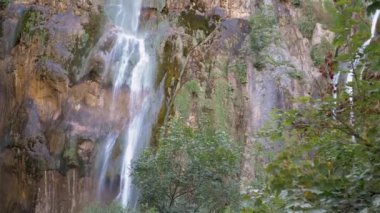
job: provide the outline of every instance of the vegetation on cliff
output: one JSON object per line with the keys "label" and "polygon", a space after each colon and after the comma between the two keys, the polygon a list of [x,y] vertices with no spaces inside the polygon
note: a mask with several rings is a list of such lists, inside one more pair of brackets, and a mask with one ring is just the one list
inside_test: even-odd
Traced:
{"label": "vegetation on cliff", "polygon": [[[265,136],[280,144],[283,148],[265,168],[265,187],[256,187],[245,196],[246,201],[243,210],[247,212],[291,212],[295,211],[320,212],[377,212],[380,208],[380,158],[378,154],[380,149],[379,140],[380,136],[379,115],[380,85],[378,79],[373,77],[378,70],[375,66],[380,55],[377,49],[378,42],[374,41],[366,50],[364,59],[359,67],[355,70],[355,81],[348,86],[354,87],[354,105],[351,107],[348,99],[349,95],[342,89],[337,99],[330,97],[318,100],[303,97],[296,102],[303,107],[275,112],[275,122],[261,132],[260,136]],[[335,71],[348,72],[337,64],[352,64],[356,57],[358,49],[369,37],[370,25],[366,20],[366,8],[358,1],[338,1],[336,8],[329,8],[334,20],[333,29],[337,35],[334,43],[337,50]],[[359,76],[363,69],[365,74],[362,80]],[[356,17],[353,21],[346,17]],[[336,117],[332,112],[337,111]]]}
{"label": "vegetation on cliff", "polygon": [[[139,188],[139,207],[130,211],[125,209],[118,203],[91,205],[84,209],[85,213],[100,212],[118,213],[124,212],[380,212],[380,42],[379,29],[376,37],[362,53],[358,51],[370,36],[369,15],[380,7],[380,0],[343,0],[329,1],[322,7],[318,1],[287,0],[273,1],[272,9],[261,7],[264,1],[258,1],[254,13],[249,20],[234,19],[224,20],[224,14],[214,20],[205,8],[196,6],[201,1],[193,0],[191,6],[178,13],[170,37],[162,47],[161,64],[157,82],[165,79],[164,85],[167,104],[163,109],[157,125],[163,127],[153,136],[154,143],[133,165],[134,184]],[[6,60],[0,59],[0,65],[17,84],[28,86],[33,80],[26,79],[35,75],[32,65],[45,73],[45,67],[39,64],[50,64],[50,74],[57,77],[59,73],[71,73],[61,84],[64,89],[59,89],[58,80],[52,80],[44,94],[45,75],[37,76],[35,97],[29,94],[25,100],[31,107],[40,99],[41,108],[23,108],[17,112],[11,129],[0,143],[0,149],[8,151],[0,164],[1,174],[5,177],[0,182],[11,187],[0,189],[1,197],[14,190],[16,194],[0,201],[0,209],[22,209],[27,213],[39,202],[53,201],[64,207],[71,205],[73,213],[83,205],[80,182],[92,174],[72,175],[73,179],[65,172],[83,170],[96,153],[92,151],[98,139],[93,134],[100,129],[112,130],[105,123],[102,127],[90,128],[86,122],[75,123],[75,117],[92,122],[92,113],[99,113],[98,105],[82,104],[98,97],[97,93],[88,97],[90,85],[96,82],[96,90],[106,93],[95,72],[81,74],[81,67],[104,28],[103,13],[89,14],[72,34],[73,29],[62,23],[62,36],[52,27],[58,24],[50,20],[54,12],[44,12],[44,7],[28,7],[20,18],[17,48],[8,53]],[[258,109],[268,106],[268,111],[257,110],[257,120],[265,120],[266,113],[279,102],[289,102],[278,107],[289,108],[273,110],[273,120],[257,134],[253,135],[254,151],[257,165],[250,165],[256,174],[249,189],[242,185],[245,156],[242,150],[251,136],[242,134],[259,129],[245,127],[250,110],[246,107],[249,98],[260,100],[261,96],[273,96],[274,105],[257,104]],[[313,81],[321,90],[306,97],[297,97],[296,91],[283,99],[282,95],[300,85],[294,82],[307,81],[309,72],[293,65],[308,64],[317,73],[319,67],[322,74],[318,80]],[[334,41],[322,38],[317,43],[313,42],[317,22],[336,34]],[[92,149],[84,147],[85,155],[81,155],[79,139],[70,141],[70,132],[82,131],[83,136],[90,137]],[[336,73],[341,73],[337,96],[334,98],[332,85],[318,85],[331,81]],[[3,12],[12,0],[0,0],[0,43],[3,36]],[[27,132],[26,120],[30,129],[42,134],[29,140],[19,139],[21,132]],[[12,62],[20,52],[39,54],[19,62]],[[280,35],[281,28],[291,27],[290,34],[296,34],[290,44],[285,42],[289,35]],[[85,9],[65,14],[76,23]],[[64,182],[68,184],[51,195],[49,184],[58,185]],[[287,80],[291,88],[265,86]],[[343,79],[350,71],[351,67],[355,67],[353,83]],[[78,89],[81,97],[66,98],[73,93],[79,96],[73,88],[83,83],[89,84]],[[298,53],[292,53],[281,46],[294,45]],[[49,110],[57,98],[57,113]],[[56,161],[45,160],[54,152],[57,157]],[[50,175],[46,174],[59,168],[62,174]],[[1,84],[8,79],[3,77],[0,81],[0,89],[9,87]],[[263,90],[257,95],[246,96],[254,90]],[[108,101],[99,95],[99,106]],[[301,59],[291,64],[289,60],[297,57]],[[50,117],[45,120],[41,119],[44,112]],[[358,57],[362,58],[357,66],[353,66]],[[251,32],[245,41],[248,31],[244,31],[245,25]],[[276,66],[283,70],[278,77]],[[266,140],[263,144],[255,143],[260,139]],[[109,45],[116,42],[110,37]],[[346,91],[352,87],[353,95]],[[97,111],[85,111],[87,107]],[[44,101],[51,98],[51,104]],[[165,6],[166,15],[170,14]],[[149,8],[155,14],[155,9]]]}
{"label": "vegetation on cliff", "polygon": [[185,125],[182,119],[175,119],[168,124],[167,128],[162,129],[159,145],[156,149],[154,148],[148,149],[135,165],[134,176],[136,179],[136,184],[141,191],[141,203],[151,208],[155,208],[160,212],[190,212],[197,211],[204,212],[206,211],[219,212],[228,208],[237,208],[237,203],[239,196],[239,185],[238,181],[239,167],[238,149],[234,147],[229,138],[224,132],[219,132],[212,129],[209,124],[203,123],[202,127],[198,129],[193,129]]}
{"label": "vegetation on cliff", "polygon": [[[228,188],[218,189],[225,180],[232,180],[236,171],[235,160],[227,161],[214,152],[208,151],[223,145],[222,140],[216,140],[206,136],[201,128],[199,133],[177,122],[171,123],[160,141],[158,148],[147,151],[135,168],[137,183],[142,190],[142,202],[162,212],[178,212],[190,209],[197,210],[202,204],[196,203],[201,200],[205,208],[214,206],[207,202],[212,201],[216,208],[207,210],[229,210],[236,201],[240,206],[240,212],[288,212],[297,211],[332,212],[377,212],[380,208],[380,173],[379,140],[380,136],[379,115],[380,85],[376,74],[379,54],[377,50],[378,43],[374,41],[365,52],[366,57],[355,71],[356,81],[350,84],[354,89],[354,105],[351,109],[347,94],[342,88],[337,99],[328,96],[321,99],[313,99],[304,96],[293,100],[299,107],[295,109],[274,111],[274,122],[260,132],[256,137],[266,137],[283,147],[279,153],[257,153],[259,157],[271,159],[264,171],[258,171],[264,181],[261,185],[257,184],[246,194],[236,200],[236,194],[230,194]],[[334,59],[335,71],[347,72],[337,64],[352,64],[359,48],[369,36],[370,31],[365,7],[361,4],[353,3],[349,1],[339,1],[336,7],[330,4],[326,6],[331,16],[329,25],[338,36],[334,42],[337,54]],[[250,22],[254,29],[258,27],[264,30],[252,32],[251,37],[253,50],[259,52],[270,42],[268,37],[272,31],[272,21],[263,15],[259,15]],[[316,65],[320,65],[334,48],[325,40],[310,53]],[[191,179],[204,172],[211,174],[212,179]],[[230,152],[221,155],[232,159],[237,158],[239,152]],[[196,161],[204,150],[208,153],[205,157],[205,161]],[[359,76],[363,68],[366,76],[361,80]],[[349,21],[346,17],[356,17],[354,21]],[[218,185],[213,182],[220,176]],[[352,111],[356,117],[352,123]],[[206,162],[215,162],[211,167]],[[310,38],[310,31],[305,37]],[[351,29],[357,29],[353,34]],[[222,198],[222,203],[216,202]],[[332,112],[337,112],[336,117]],[[178,194],[180,199],[176,200]]]}

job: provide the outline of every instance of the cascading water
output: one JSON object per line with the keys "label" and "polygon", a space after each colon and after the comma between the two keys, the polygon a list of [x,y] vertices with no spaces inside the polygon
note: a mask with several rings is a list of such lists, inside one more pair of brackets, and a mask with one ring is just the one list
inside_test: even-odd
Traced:
{"label": "cascading water", "polygon": [[[126,121],[122,130],[122,134],[117,133],[117,131],[110,133],[106,140],[102,149],[102,156],[100,160],[98,194],[101,194],[105,187],[107,173],[110,167],[111,158],[114,148],[119,141],[121,142],[122,152],[120,172],[120,190],[117,198],[121,203],[123,207],[134,208],[137,203],[137,190],[132,181],[131,170],[132,164],[137,158],[143,150],[151,138],[151,131],[162,103],[163,95],[162,84],[157,90],[155,87],[155,70],[154,53],[148,51],[144,35],[138,32],[141,7],[141,0],[114,0],[106,3],[106,10],[109,16],[116,28],[115,32],[117,36],[113,49],[104,56],[106,60],[105,73],[113,75],[113,102],[110,108],[114,108],[121,93],[126,91],[122,89],[128,86],[129,96],[129,101],[128,106],[129,112],[128,121]],[[111,117],[118,117],[111,110]]]}
{"label": "cascading water", "polygon": [[[359,56],[362,55],[363,55],[364,51],[368,46],[376,35],[376,29],[379,17],[380,17],[380,10],[376,10],[375,14],[374,15],[372,20],[371,31],[371,36],[362,46],[359,50]],[[357,57],[357,58],[354,63],[354,66],[358,66],[360,62],[360,58]],[[364,70],[364,67],[360,73],[360,79],[364,78],[363,77],[363,73],[365,69]],[[352,82],[352,79],[351,80]]]}
{"label": "cascading water", "polygon": [[[353,110],[354,103],[353,96],[353,87],[349,84],[353,82],[354,78],[354,73],[358,66],[360,65],[362,57],[366,48],[368,47],[373,39],[376,35],[376,30],[377,24],[380,14],[380,10],[376,10],[376,11],[372,19],[371,32],[371,36],[359,49],[355,57],[355,59],[347,76],[345,83],[345,90],[346,92],[349,96],[349,101],[351,109],[350,114],[350,121],[351,125],[353,125],[355,117]],[[335,74],[332,82],[333,86],[333,98],[336,99],[337,97],[337,89],[339,81],[340,76],[341,72],[337,72],[339,73]],[[362,79],[363,75],[363,73],[365,69],[363,68],[360,73],[360,79]],[[336,116],[336,113],[334,108],[333,115]],[[355,140],[355,138],[352,139]]]}

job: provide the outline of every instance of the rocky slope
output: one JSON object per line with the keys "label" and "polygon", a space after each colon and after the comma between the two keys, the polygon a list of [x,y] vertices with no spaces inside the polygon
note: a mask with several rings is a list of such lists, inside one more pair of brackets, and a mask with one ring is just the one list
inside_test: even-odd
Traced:
{"label": "rocky slope", "polygon": [[[0,186],[0,208],[7,212],[76,212],[93,199],[95,181],[95,162],[97,149],[110,129],[118,129],[128,113],[128,90],[123,91],[126,97],[116,104],[117,118],[109,116],[112,93],[107,77],[101,72],[104,63],[102,55],[112,44],[112,27],[107,24],[100,0],[33,1],[14,1],[1,11],[0,68]],[[290,100],[294,97],[307,95],[319,97],[314,88],[326,87],[326,81],[314,65],[309,53],[313,43],[302,35],[297,24],[302,13],[301,9],[291,3],[278,0],[222,0],[218,1],[172,0],[145,0],[141,18],[146,28],[153,29],[154,33],[163,38],[158,46],[159,78],[164,80],[166,97],[159,120],[158,125],[166,121],[170,115],[179,115],[185,118],[189,125],[196,127],[201,119],[206,118],[215,124],[219,129],[230,133],[244,149],[241,178],[244,187],[255,179],[255,166],[258,162],[253,151],[256,143],[266,143],[253,137],[269,118],[272,108],[285,108],[294,106]],[[273,36],[277,38],[263,50],[261,55],[270,56],[270,60],[265,60],[264,66],[257,67],[257,55],[250,48],[250,26],[247,19],[265,5],[272,10],[277,23]],[[314,30],[314,44],[329,35],[320,30]]]}

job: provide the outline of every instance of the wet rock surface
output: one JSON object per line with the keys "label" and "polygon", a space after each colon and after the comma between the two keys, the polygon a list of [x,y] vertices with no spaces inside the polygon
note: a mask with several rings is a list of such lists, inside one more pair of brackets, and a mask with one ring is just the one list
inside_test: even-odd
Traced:
{"label": "wet rock surface", "polygon": [[[0,195],[2,199],[0,206],[2,212],[77,212],[85,203],[91,199],[89,195],[79,202],[77,198],[69,199],[75,192],[79,194],[79,187],[81,181],[89,177],[95,153],[94,143],[108,131],[109,126],[117,125],[118,121],[110,119],[105,108],[112,93],[109,88],[101,86],[101,82],[89,82],[84,79],[88,73],[77,73],[86,55],[85,49],[90,49],[97,41],[97,31],[102,29],[102,22],[92,24],[92,18],[96,16],[103,16],[96,3],[89,4],[87,0],[79,3],[48,1],[44,2],[24,1],[20,3],[16,2],[1,10],[2,30],[0,41],[0,110],[0,159]],[[59,189],[61,194],[49,196],[52,190],[66,182],[65,177],[69,175],[71,169],[78,170],[70,186],[64,186],[70,190]],[[78,157],[78,164],[63,160],[65,154],[71,161],[71,157]],[[39,202],[48,203],[49,207],[41,208]],[[74,155],[67,151],[72,146],[74,150]],[[55,173],[47,178],[47,173]],[[77,59],[79,52],[83,54]],[[45,183],[45,189],[40,185]],[[67,206],[73,207],[67,211]]]}
{"label": "wet rock surface", "polygon": [[[7,212],[77,212],[94,199],[95,188],[94,171],[96,155],[100,144],[111,130],[121,129],[128,117],[129,88],[123,86],[119,103],[111,106],[113,94],[111,87],[112,75],[106,65],[106,60],[117,41],[117,29],[104,21],[100,1],[90,0],[82,1],[17,1],[1,12],[2,30],[0,41],[0,194],[0,208]],[[312,43],[326,35],[322,28],[317,30],[312,42],[303,37],[297,27],[297,10],[291,5],[276,1],[239,0],[201,1],[179,0],[145,0],[141,19],[145,25],[157,29],[148,42],[147,48],[158,48],[159,81],[164,80],[166,100],[158,122],[164,123],[170,115],[178,114],[185,118],[190,126],[197,127],[203,114],[218,128],[231,134],[234,139],[245,148],[240,176],[244,185],[248,185],[255,177],[255,157],[252,151],[255,144],[266,142],[253,140],[252,135],[269,120],[272,109],[293,107],[289,100],[293,97],[308,95],[318,96],[313,93],[316,82],[323,82],[309,55]],[[248,18],[250,14],[255,13],[257,4],[265,4],[272,6],[278,21],[278,34],[282,38],[262,51],[271,57],[272,61],[259,70],[254,64],[256,59],[250,48],[250,28]],[[157,45],[155,37],[165,37],[164,41]]]}

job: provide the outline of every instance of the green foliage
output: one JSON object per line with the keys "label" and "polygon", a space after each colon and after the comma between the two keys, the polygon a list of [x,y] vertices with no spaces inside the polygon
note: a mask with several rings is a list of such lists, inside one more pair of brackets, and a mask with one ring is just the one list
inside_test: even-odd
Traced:
{"label": "green foliage", "polygon": [[249,22],[251,27],[250,40],[250,45],[253,52],[257,53],[261,51],[265,48],[272,42],[274,41],[274,35],[276,23],[276,19],[274,14],[272,10],[268,9],[262,9],[264,10],[260,10],[252,16],[250,18]]}
{"label": "green foliage", "polygon": [[313,14],[308,14],[306,15],[301,17],[298,23],[298,28],[304,37],[310,39],[312,38],[314,30],[316,23],[315,16],[314,18]]}
{"label": "green foliage", "polygon": [[259,9],[252,17],[251,15],[249,22],[251,27],[250,40],[250,46],[255,56],[254,67],[258,70],[262,70],[265,66],[265,62],[264,64],[265,57],[262,52],[268,45],[276,40],[276,34],[275,36],[277,22],[273,10],[270,8]]}
{"label": "green foliage", "polygon": [[300,80],[303,79],[303,73],[296,70],[295,70],[288,72],[288,75],[292,78]]}
{"label": "green foliage", "polygon": [[317,22],[328,24],[330,18],[329,16],[324,9],[321,4],[316,1],[304,1],[301,6],[302,6],[302,15],[297,24],[300,31],[305,38],[311,39],[313,35],[314,29]]}
{"label": "green foliage", "polygon": [[35,38],[42,42],[45,46],[46,45],[49,39],[49,33],[45,27],[44,28],[43,24],[45,20],[43,13],[41,11],[33,10],[35,9],[31,9],[26,12],[23,22],[22,31],[22,37],[26,42],[30,42],[31,40]]}
{"label": "green foliage", "polygon": [[2,10],[6,8],[13,0],[0,0],[0,10]]}
{"label": "green foliage", "polygon": [[365,0],[365,2],[367,2],[369,4],[367,8],[367,13],[370,14],[375,13],[378,8],[379,10],[380,6],[380,2],[377,0]]}
{"label": "green foliage", "polygon": [[228,207],[232,208],[236,208],[236,203],[239,196],[239,185],[237,180],[237,176],[239,172],[239,161],[237,152],[231,144],[228,136],[222,132],[216,132],[209,128],[207,124],[197,129],[188,128],[181,119],[175,119],[169,123],[166,129],[163,128],[157,149],[151,148],[146,151],[134,166],[134,171],[135,183],[139,188],[141,192],[141,198],[140,202],[148,207],[154,207],[160,212],[187,212],[191,211],[210,212],[219,212]]}
{"label": "green foliage", "polygon": [[83,213],[124,213],[128,212],[127,210],[123,208],[120,204],[116,202],[112,202],[111,204],[107,205],[103,205],[98,203],[94,203],[86,207],[82,212]]}
{"label": "green foliage", "polygon": [[[256,208],[267,208],[272,206],[289,211],[304,211],[319,210],[345,212],[359,211],[367,208],[373,211],[380,209],[377,201],[380,195],[380,157],[377,153],[380,149],[378,138],[380,138],[379,127],[376,120],[380,119],[379,115],[373,112],[360,113],[360,110],[364,110],[373,104],[374,100],[379,94],[373,96],[368,93],[368,97],[372,103],[357,103],[355,112],[357,122],[354,127],[349,126],[349,113],[341,114],[338,120],[334,120],[330,113],[332,105],[327,104],[317,108],[313,102],[303,110],[290,110],[278,112],[277,120],[281,122],[265,134],[273,140],[281,141],[285,149],[267,166],[267,189],[260,195],[256,195],[254,203]],[[357,142],[351,142],[354,134]],[[366,119],[369,115],[370,119]]]}
{"label": "green foliage", "polygon": [[[327,98],[320,100],[315,100],[308,98],[299,99],[301,107],[296,109],[276,111],[275,116],[275,122],[257,136],[277,141],[283,150],[267,165],[265,178],[266,186],[250,191],[244,198],[244,211],[265,212],[380,212],[380,149],[380,107],[380,81],[373,79],[367,79],[361,80],[357,78],[356,82],[350,85],[354,88],[354,104],[352,110],[356,119],[351,121],[351,108],[345,93],[341,93],[337,99]],[[338,36],[336,43],[347,47],[343,56],[335,59],[339,62],[353,62],[358,47],[368,38],[363,30],[370,30],[363,25],[363,19],[345,21],[354,10],[357,14],[365,14],[365,7],[360,7],[357,1],[338,1],[337,4],[340,15],[336,15],[334,28]],[[363,62],[369,65],[367,72],[377,72],[369,66],[377,61],[380,55],[373,42],[366,51],[367,59]],[[360,29],[354,34],[347,32],[353,28]],[[337,116],[332,115],[333,109],[338,109]]]}
{"label": "green foliage", "polygon": [[301,6],[301,0],[292,0],[292,3],[293,5],[299,7],[297,6]]}
{"label": "green foliage", "polygon": [[231,89],[230,85],[227,80],[223,79],[217,79],[215,82],[215,90],[213,94],[212,95],[212,101],[208,103],[208,107],[209,109],[213,109],[215,113],[211,119],[210,117],[210,121],[213,122],[213,126],[219,130],[227,132],[229,129],[229,109],[228,102],[231,97]]}
{"label": "green foliage", "polygon": [[[82,62],[89,53],[91,49],[96,43],[100,36],[103,31],[103,27],[105,23],[105,20],[102,8],[99,8],[100,12],[98,13],[90,13],[89,22],[84,25],[84,33],[75,38],[75,43],[70,46],[70,51],[73,55],[71,62],[67,63],[65,68],[70,71],[70,75],[69,75],[72,80],[77,81],[78,75],[80,72],[78,67],[82,66]],[[93,74],[97,75],[97,73],[91,73]]]}
{"label": "green foliage", "polygon": [[237,62],[234,66],[234,72],[239,79],[240,83],[244,84],[247,83],[247,67],[245,63],[243,62]]}
{"label": "green foliage", "polygon": [[182,116],[186,117],[189,115],[191,107],[190,103],[193,96],[198,94],[199,95],[200,90],[199,86],[197,82],[193,80],[193,81],[188,82],[183,85],[182,88],[178,93],[175,99],[175,106],[178,110]]}
{"label": "green foliage", "polygon": [[184,86],[188,91],[195,95],[199,94],[200,92],[200,87],[197,81],[195,80],[190,80],[192,81],[187,82]]}
{"label": "green foliage", "polygon": [[180,16],[179,19],[179,23],[180,25],[185,27],[187,33],[191,35],[195,33],[198,29],[202,31],[207,35],[208,35],[215,29],[215,25],[210,22],[209,18],[196,14],[196,10],[190,10],[188,11],[183,11]]}
{"label": "green foliage", "polygon": [[77,152],[75,147],[70,147],[66,149],[65,150],[63,154],[63,158],[65,162],[66,165],[70,167],[77,167],[79,166],[79,162]]}
{"label": "green foliage", "polygon": [[321,43],[313,46],[310,53],[311,57],[314,62],[314,66],[315,64],[317,66],[323,64],[328,53],[333,53],[334,49],[333,45],[325,39],[323,39]]}

